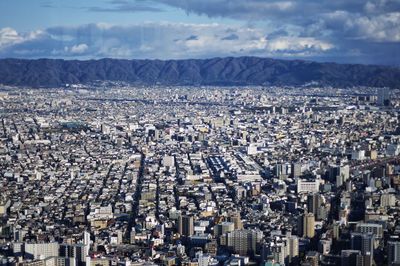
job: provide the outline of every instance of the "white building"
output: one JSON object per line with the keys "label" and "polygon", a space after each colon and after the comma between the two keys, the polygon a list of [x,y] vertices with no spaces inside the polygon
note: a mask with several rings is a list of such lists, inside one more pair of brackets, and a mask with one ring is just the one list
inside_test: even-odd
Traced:
{"label": "white building", "polygon": [[297,182],[297,193],[310,192],[318,192],[319,190],[320,183],[319,179],[316,179],[312,181],[302,180],[304,179],[298,179]]}

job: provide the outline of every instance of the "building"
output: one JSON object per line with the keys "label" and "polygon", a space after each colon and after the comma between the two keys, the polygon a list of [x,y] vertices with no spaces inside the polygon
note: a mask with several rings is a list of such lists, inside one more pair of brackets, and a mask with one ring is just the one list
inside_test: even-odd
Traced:
{"label": "building", "polygon": [[315,235],[315,217],[313,213],[306,213],[299,217],[298,224],[298,234],[300,237],[313,238]]}
{"label": "building", "polygon": [[232,222],[223,222],[214,226],[214,236],[218,237],[222,235],[224,235],[229,232],[231,232],[235,230],[235,224]]}
{"label": "building", "polygon": [[321,207],[322,203],[322,196],[318,193],[312,193],[314,194],[309,194],[307,197],[307,210],[309,213],[313,213],[316,217],[317,216],[318,210]]}
{"label": "building", "polygon": [[361,251],[357,250],[342,250],[341,253],[341,265],[344,266],[350,266],[357,265],[357,257],[361,255]]}
{"label": "building", "polygon": [[49,257],[57,257],[59,254],[59,247],[60,247],[59,243],[55,242],[52,242],[48,243],[25,243],[24,247],[25,255],[27,258],[34,259],[45,259]]}
{"label": "building", "polygon": [[297,182],[297,193],[312,192],[318,192],[320,183],[318,179],[312,180],[314,181],[309,181],[301,179],[298,179]]}
{"label": "building", "polygon": [[226,234],[226,245],[234,252],[242,256],[250,255],[251,256],[256,253],[258,244],[260,243],[263,237],[262,231],[254,230],[241,229],[239,230],[235,230]]}
{"label": "building", "polygon": [[228,217],[228,221],[234,223],[234,226],[236,230],[244,229],[243,228],[243,224],[241,219],[240,214],[239,212],[232,212],[234,213],[230,213]]}
{"label": "building", "polygon": [[396,265],[400,265],[400,241],[388,241],[388,247],[387,251],[388,259],[388,264],[389,266]]}
{"label": "building", "polygon": [[189,237],[190,236],[194,234],[194,223],[193,218],[192,216],[184,215],[180,215],[178,219],[178,231],[180,235]]}
{"label": "building", "polygon": [[89,251],[86,245],[84,244],[77,244],[73,245],[61,244],[60,247],[59,252],[59,256],[62,257],[73,259],[73,260],[76,264],[77,265],[85,265],[86,258],[88,255]]}
{"label": "building", "polygon": [[377,101],[377,105],[380,106],[389,106],[390,104],[390,92],[389,88],[381,88],[378,90]]}
{"label": "building", "polygon": [[302,164],[300,163],[293,163],[292,166],[291,177],[294,178],[301,176],[302,172]]}
{"label": "building", "polygon": [[356,232],[363,233],[373,233],[376,238],[382,238],[383,236],[383,227],[381,224],[371,223],[358,223],[356,226]]}
{"label": "building", "polygon": [[351,235],[351,248],[354,250],[359,250],[361,251],[363,255],[369,254],[373,254],[374,246],[374,241],[375,239],[373,234],[369,233],[354,233],[354,231]]}

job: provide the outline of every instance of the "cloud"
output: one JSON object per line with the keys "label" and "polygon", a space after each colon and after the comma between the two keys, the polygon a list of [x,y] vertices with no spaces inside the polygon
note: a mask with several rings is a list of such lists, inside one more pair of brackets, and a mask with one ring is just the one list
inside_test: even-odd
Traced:
{"label": "cloud", "polygon": [[82,54],[88,50],[88,45],[86,44],[77,44],[79,45],[74,45],[70,47],[67,46],[63,49],[67,52],[69,52],[73,54]]}
{"label": "cloud", "polygon": [[[307,55],[316,55],[329,49],[334,46],[314,38],[302,38],[293,36],[289,39],[282,40],[265,38],[266,33],[263,29],[244,26],[234,27],[215,23],[205,24],[163,23],[146,23],[138,25],[123,26],[107,24],[90,24],[72,27],[52,27],[45,30],[40,34],[33,38],[34,34],[24,34],[30,38],[24,37],[13,29],[7,28],[1,29],[4,33],[0,39],[0,43],[7,43],[0,51],[0,57],[20,56],[22,54],[26,57],[69,57],[80,58],[84,57],[91,58],[111,57],[120,58],[158,58],[162,59],[173,58],[200,58],[216,56],[248,55],[279,56],[283,51],[285,55],[296,54],[307,49]],[[284,41],[291,44],[283,45]]]}
{"label": "cloud", "polygon": [[[377,42],[381,43],[380,50],[390,49],[387,54],[398,56],[389,60],[400,66],[400,59],[397,51],[393,51],[392,42],[399,44],[400,40],[400,0],[394,0],[317,0],[285,0],[281,1],[275,0],[201,0],[154,0],[154,1],[181,9],[190,14],[205,15],[211,18],[218,17],[227,18],[256,24],[262,22],[263,27],[270,29],[267,38],[272,39],[283,37],[292,37],[313,38],[334,44],[336,50],[340,48],[342,54],[348,54],[353,51],[358,51],[358,56],[370,56],[371,52],[377,55],[377,51],[371,51]],[[378,63],[383,61],[378,58]],[[273,33],[272,29],[278,29]]]}
{"label": "cloud", "polygon": [[355,15],[345,11],[336,11],[332,13],[326,14],[323,19],[325,26],[335,32],[335,35],[341,34],[344,38],[350,38],[362,40],[367,40],[381,42],[400,42],[400,12],[392,12],[375,16],[369,16]]}
{"label": "cloud", "polygon": [[9,45],[15,44],[20,42],[23,41],[23,37],[19,35],[17,31],[11,28],[8,27],[0,29],[0,47],[3,47]]}
{"label": "cloud", "polygon": [[220,40],[237,40],[240,38],[235,34],[231,34],[229,35],[224,37]]}
{"label": "cloud", "polygon": [[254,0],[249,0],[245,1],[241,0],[204,0],[200,1],[196,0],[154,0],[157,2],[180,8],[190,13],[194,13],[202,15],[206,15],[212,17],[228,17],[238,19],[252,19],[262,20],[265,18],[274,13],[290,13],[297,9],[297,1],[290,1],[274,0],[270,1]]}
{"label": "cloud", "polygon": [[[339,43],[328,35],[319,35],[309,33],[313,31],[318,32],[318,28],[327,26],[319,23],[307,33],[301,32],[298,28],[284,27],[269,30],[262,27],[244,25],[238,26],[213,23],[201,24],[156,22],[131,25],[116,25],[104,23],[98,23],[73,26],[64,26],[52,27],[38,31],[26,32],[19,32],[11,28],[0,29],[0,57],[10,57],[39,58],[44,57],[74,59],[96,59],[106,57],[132,59],[165,59],[204,58],[228,56],[256,56],[294,59],[292,58],[355,63],[364,63],[397,64],[399,56],[398,43],[390,40],[396,40],[396,34],[381,36],[377,34],[381,41],[371,42],[367,40],[347,37]],[[356,20],[349,24],[347,14],[338,14],[326,19],[323,23],[334,23],[335,27],[344,31],[347,36],[356,36],[356,32],[362,32],[361,23]],[[381,28],[373,28],[369,35]]]}
{"label": "cloud", "polygon": [[189,41],[198,40],[198,36],[192,35],[190,36],[187,38],[186,37],[186,41]]}
{"label": "cloud", "polygon": [[97,12],[160,12],[165,11],[161,8],[155,6],[155,3],[150,4],[143,1],[139,1],[117,0],[111,0],[113,1],[108,1],[108,6],[104,7],[105,6],[93,6],[88,8],[88,11]]}
{"label": "cloud", "polygon": [[5,28],[0,29],[0,50],[4,49],[8,47],[23,43],[28,42],[37,38],[39,38],[44,35],[44,32],[40,30],[28,32],[29,33],[20,33],[18,32],[14,29],[9,27],[5,27]]}
{"label": "cloud", "polygon": [[321,41],[313,38],[307,37],[308,38],[302,37],[279,37],[267,43],[267,46],[270,51],[279,52],[300,53],[305,55],[310,52],[316,51],[326,51],[332,49],[333,45],[327,42]]}

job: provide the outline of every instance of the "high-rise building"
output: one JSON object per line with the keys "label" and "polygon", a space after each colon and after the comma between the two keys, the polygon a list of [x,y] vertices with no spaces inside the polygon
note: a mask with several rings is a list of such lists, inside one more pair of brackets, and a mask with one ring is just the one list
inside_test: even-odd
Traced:
{"label": "high-rise building", "polygon": [[301,163],[294,163],[292,164],[292,168],[291,177],[293,178],[301,176],[302,172],[302,167]]}
{"label": "high-rise building", "polygon": [[267,263],[265,262],[272,261],[278,263],[281,265],[287,265],[291,263],[295,264],[297,261],[299,253],[299,242],[297,236],[288,235],[290,236],[276,236],[275,238],[271,239],[264,243],[262,247],[261,256],[262,262]]}
{"label": "high-rise building", "polygon": [[336,186],[339,187],[343,185],[349,177],[350,175],[350,169],[349,165],[330,165],[329,168],[329,178],[332,182],[336,183]]}
{"label": "high-rise building", "polygon": [[388,241],[388,248],[387,252],[388,258],[388,264],[389,266],[400,265],[400,241]]}
{"label": "high-rise building", "polygon": [[296,236],[293,235],[288,237],[287,247],[287,251],[288,261],[290,263],[294,261],[297,261],[299,254],[299,240],[297,236]]}
{"label": "high-rise building", "polygon": [[298,235],[302,237],[313,238],[315,235],[315,217],[313,213],[306,213],[299,217],[298,224]]}
{"label": "high-rise building", "polygon": [[272,261],[279,264],[279,265],[283,265],[285,264],[286,250],[286,243],[283,241],[276,241],[272,242],[263,244],[261,255],[262,255],[262,260],[263,262]]}
{"label": "high-rise building", "polygon": [[341,265],[344,266],[350,266],[357,265],[357,258],[360,254],[361,256],[361,251],[357,250],[342,250],[341,253]]}
{"label": "high-rise building", "polygon": [[376,238],[382,238],[383,236],[383,228],[382,224],[372,223],[358,223],[356,226],[356,232],[363,233],[373,233]]}
{"label": "high-rise building", "polygon": [[243,256],[250,255],[254,255],[257,249],[257,245],[262,241],[263,235],[262,231],[256,230],[252,230],[242,229],[240,230],[235,230],[226,234],[226,245],[231,248],[233,252],[237,253]]}
{"label": "high-rise building", "polygon": [[32,259],[44,259],[49,257],[58,256],[59,254],[59,243],[55,242],[51,242],[49,243],[25,243],[24,248],[26,257]]}
{"label": "high-rise building", "polygon": [[180,215],[178,219],[178,231],[180,235],[185,236],[190,236],[194,234],[194,225],[193,218],[192,216],[184,215]]}
{"label": "high-rise building", "polygon": [[377,101],[377,105],[380,106],[389,106],[390,104],[390,92],[389,88],[381,88],[378,90]]}
{"label": "high-rise building", "polygon": [[[374,234],[370,233],[354,233],[354,231],[351,235],[351,248],[354,250],[360,250],[363,257],[362,259],[363,263],[361,264],[365,265],[369,265],[372,264],[373,259],[374,247],[375,238]],[[359,261],[362,258],[358,258]]]}
{"label": "high-rise building", "polygon": [[234,224],[235,229],[243,229],[243,224],[241,220],[241,217],[239,212],[234,212],[229,214],[228,219],[229,222],[233,222]]}
{"label": "high-rise building", "polygon": [[70,258],[74,260],[75,261],[75,265],[85,265],[86,257],[88,256],[88,252],[87,247],[85,244],[74,244],[76,245],[61,244],[59,250],[59,256],[61,257]]}
{"label": "high-rise building", "polygon": [[312,193],[314,194],[309,194],[307,197],[307,209],[309,213],[313,213],[315,217],[318,221],[319,218],[318,216],[319,212],[320,207],[321,208],[323,201],[323,200],[322,196],[318,193]]}
{"label": "high-rise building", "polygon": [[235,230],[235,224],[232,222],[222,222],[222,223],[215,225],[214,230],[214,236],[218,237],[219,236],[226,234],[224,233],[233,232],[231,231]]}

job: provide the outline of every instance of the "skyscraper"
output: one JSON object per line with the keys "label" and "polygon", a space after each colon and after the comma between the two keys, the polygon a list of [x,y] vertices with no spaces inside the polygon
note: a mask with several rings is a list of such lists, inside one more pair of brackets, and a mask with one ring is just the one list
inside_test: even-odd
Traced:
{"label": "skyscraper", "polygon": [[240,213],[238,212],[234,212],[229,215],[228,220],[229,222],[233,222],[234,224],[235,229],[243,229],[243,224],[241,220]]}
{"label": "skyscraper", "polygon": [[308,212],[314,214],[314,216],[318,219],[317,215],[318,213],[318,209],[321,207],[322,203],[322,196],[318,193],[312,193],[314,194],[309,194],[307,197],[307,208]]}
{"label": "skyscraper", "polygon": [[194,229],[193,218],[192,216],[184,215],[180,215],[178,219],[178,231],[180,235],[186,236],[190,236],[194,234]]}
{"label": "skyscraper", "polygon": [[378,91],[377,101],[377,105],[380,106],[389,106],[390,104],[390,92],[389,88],[380,88]]}
{"label": "skyscraper", "polygon": [[344,266],[350,266],[357,265],[357,257],[362,254],[361,253],[359,250],[342,250],[341,253],[341,265]]}
{"label": "skyscraper", "polygon": [[388,265],[390,266],[395,265],[399,265],[400,263],[400,241],[388,241],[388,252],[387,250],[388,258]]}
{"label": "skyscraper", "polygon": [[313,238],[315,235],[315,217],[313,213],[306,213],[299,217],[298,224],[298,235],[302,237]]}
{"label": "skyscraper", "polygon": [[373,259],[374,247],[375,236],[371,233],[352,233],[351,236],[351,248],[354,250],[360,250],[363,257],[363,263],[364,265],[368,265],[372,264]]}
{"label": "skyscraper", "polygon": [[244,256],[247,255],[254,255],[257,249],[257,244],[262,240],[263,236],[262,231],[256,230],[252,230],[242,229],[240,230],[235,230],[226,234],[226,243],[228,247],[232,249],[232,251],[239,254]]}
{"label": "skyscraper", "polygon": [[297,258],[299,254],[299,242],[297,236],[287,235],[289,236],[275,236],[275,238],[270,239],[265,242],[262,247],[261,258],[262,262],[266,262],[270,260],[278,263],[282,265],[287,265],[291,263],[295,264],[297,262]]}
{"label": "skyscraper", "polygon": [[299,240],[297,236],[296,236],[293,235],[288,237],[287,249],[288,261],[290,263],[294,261],[297,261],[299,254]]}

